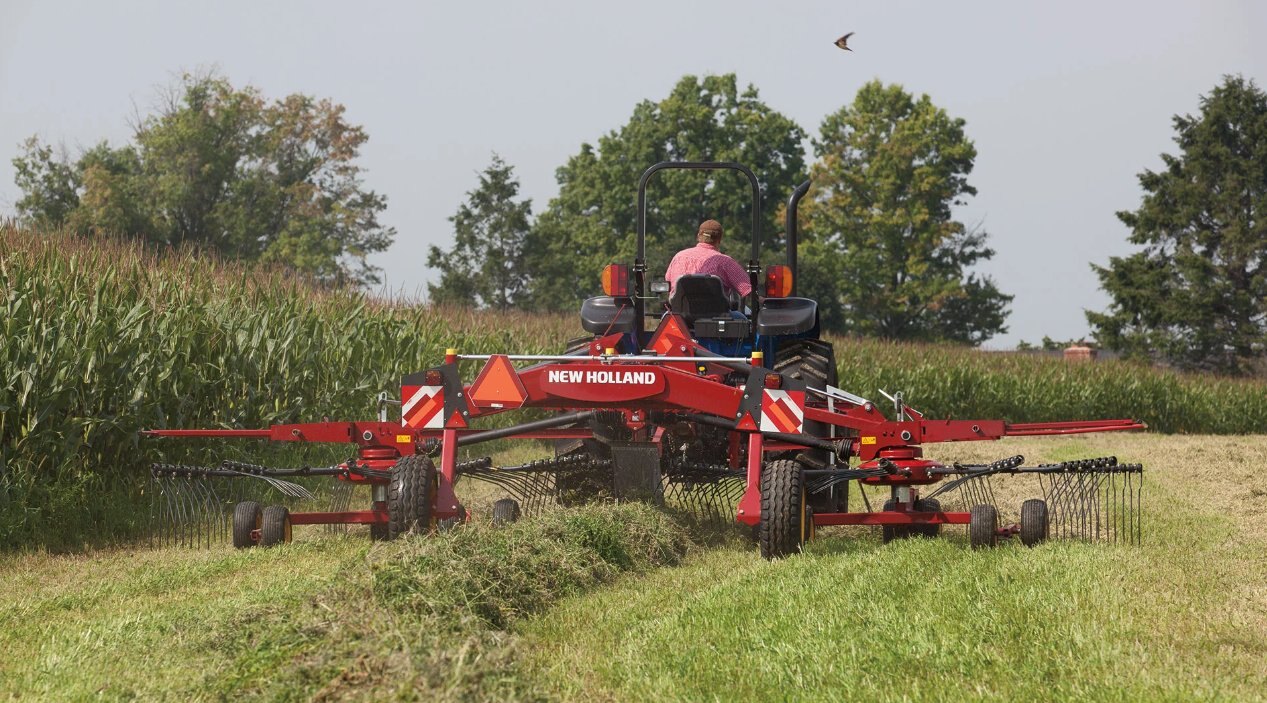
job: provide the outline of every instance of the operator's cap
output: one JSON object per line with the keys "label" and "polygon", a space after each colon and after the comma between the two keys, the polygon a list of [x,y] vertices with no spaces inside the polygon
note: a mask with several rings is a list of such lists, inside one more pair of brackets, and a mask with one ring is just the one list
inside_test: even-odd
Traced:
{"label": "operator's cap", "polygon": [[697,235],[699,241],[710,243],[716,243],[722,238],[723,234],[722,226],[718,221],[710,219],[705,221],[700,224]]}

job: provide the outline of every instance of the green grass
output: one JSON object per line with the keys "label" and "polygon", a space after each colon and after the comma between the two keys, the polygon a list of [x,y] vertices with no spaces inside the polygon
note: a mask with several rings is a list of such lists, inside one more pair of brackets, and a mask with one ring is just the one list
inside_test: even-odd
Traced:
{"label": "green grass", "polygon": [[[1023,453],[1033,462],[1112,453],[1148,465],[1143,546],[1052,542],[1030,550],[1011,543],[989,551],[970,551],[960,528],[947,528],[943,539],[882,543],[867,529],[838,528],[801,555],[770,563],[733,541],[700,549],[670,515],[633,504],[554,512],[501,530],[478,524],[447,534],[371,545],[363,533],[328,538],[300,527],[296,544],[268,550],[113,550],[84,555],[23,554],[0,557],[0,650],[15,654],[0,659],[0,699],[512,700],[1263,700],[1267,691],[1267,523],[1262,522],[1267,438],[1114,435],[937,446],[939,459],[969,461]],[[1029,487],[999,479],[995,489],[1006,512],[1031,495]]]}
{"label": "green grass", "polygon": [[[868,531],[840,531],[812,545],[807,554],[768,564],[748,550],[725,549],[699,554],[683,566],[569,600],[524,628],[534,688],[569,700],[1193,700],[1257,700],[1267,693],[1267,531],[1260,525],[1262,500],[1241,502],[1266,485],[1256,474],[1267,454],[1262,438],[1222,440],[1229,457],[1216,468],[1193,466],[1185,461],[1216,438],[1115,437],[1006,443],[1036,460],[1110,452],[1149,463],[1143,547],[1051,542],[1031,550],[1012,543],[991,551],[969,551],[962,529],[947,529],[947,539],[882,544]],[[958,457],[998,457],[1010,451],[1000,446],[955,447]],[[1223,513],[1240,502],[1240,513]]]}
{"label": "green grass", "polygon": [[590,590],[621,576],[679,562],[691,544],[683,530],[664,513],[637,504],[562,511],[501,529],[475,525],[451,533],[371,544],[363,532],[344,537],[310,536],[282,548],[236,551],[226,548],[208,550],[104,551],[85,556],[13,555],[0,560],[0,670],[0,697],[36,700],[131,699],[212,700],[254,698],[274,700],[355,699],[502,700],[532,696],[517,673],[514,638],[504,629],[570,595]]}

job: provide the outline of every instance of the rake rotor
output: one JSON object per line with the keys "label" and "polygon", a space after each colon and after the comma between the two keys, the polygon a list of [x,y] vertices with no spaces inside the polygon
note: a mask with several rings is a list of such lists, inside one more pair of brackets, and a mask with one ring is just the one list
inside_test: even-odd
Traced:
{"label": "rake rotor", "polygon": [[[204,467],[169,464],[152,464],[148,491],[150,500],[149,531],[150,543],[155,546],[209,546],[227,540],[233,506],[242,501],[278,502],[313,501],[318,497],[304,486],[280,477],[324,476],[337,475],[343,471],[338,467],[278,469],[226,460],[216,467]],[[346,491],[335,489],[330,495],[331,511],[348,503],[352,486],[348,485]],[[243,478],[257,479],[249,482]]]}
{"label": "rake rotor", "polygon": [[1048,507],[1050,537],[1058,538],[1138,544],[1142,537],[1142,503],[1143,467],[1139,464],[1119,464],[1116,457],[1103,457],[1024,467],[1024,457],[1018,455],[986,465],[955,465],[935,472],[955,476],[925,497],[932,498],[952,493],[967,507],[997,504],[991,478],[1000,474],[1035,474]]}

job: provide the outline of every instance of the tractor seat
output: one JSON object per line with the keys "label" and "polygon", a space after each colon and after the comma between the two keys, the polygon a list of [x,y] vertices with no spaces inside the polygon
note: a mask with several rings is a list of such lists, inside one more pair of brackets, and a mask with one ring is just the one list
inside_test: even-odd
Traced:
{"label": "tractor seat", "polygon": [[677,278],[669,303],[671,311],[682,316],[697,337],[742,337],[747,335],[751,325],[748,320],[732,316],[730,300],[725,294],[721,279],[717,276],[689,274]]}

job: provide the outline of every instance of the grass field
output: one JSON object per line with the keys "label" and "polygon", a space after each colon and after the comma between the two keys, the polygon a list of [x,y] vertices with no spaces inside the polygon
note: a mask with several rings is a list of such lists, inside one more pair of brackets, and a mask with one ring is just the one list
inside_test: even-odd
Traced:
{"label": "grass field", "polygon": [[[942,460],[991,459],[1022,452],[1033,462],[1105,454],[1147,464],[1143,546],[1063,543],[970,552],[960,529],[939,540],[882,544],[868,529],[829,533],[802,555],[769,564],[733,541],[692,547],[672,521],[654,510],[632,506],[557,513],[500,531],[477,527],[441,536],[372,546],[360,535],[328,537],[310,533],[288,547],[261,551],[119,550],[76,556],[28,554],[0,560],[0,698],[337,699],[377,698],[625,700],[904,700],[1262,700],[1267,690],[1267,483],[1259,475],[1267,460],[1267,437],[1110,435],[1071,439],[1033,439],[936,447]],[[1000,480],[995,486],[1003,504],[1023,497]]]}

